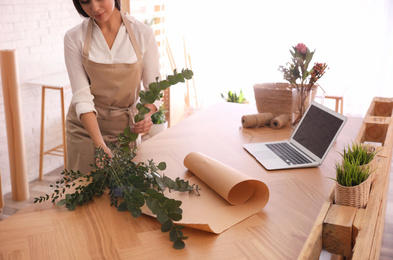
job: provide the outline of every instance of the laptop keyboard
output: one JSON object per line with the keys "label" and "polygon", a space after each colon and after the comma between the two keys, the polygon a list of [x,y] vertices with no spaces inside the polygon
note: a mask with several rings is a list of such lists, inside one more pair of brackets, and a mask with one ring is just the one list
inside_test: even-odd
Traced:
{"label": "laptop keyboard", "polygon": [[311,163],[311,161],[299,152],[292,147],[292,146],[287,143],[274,143],[270,144],[266,144],[266,146],[289,165],[296,165],[300,164]]}

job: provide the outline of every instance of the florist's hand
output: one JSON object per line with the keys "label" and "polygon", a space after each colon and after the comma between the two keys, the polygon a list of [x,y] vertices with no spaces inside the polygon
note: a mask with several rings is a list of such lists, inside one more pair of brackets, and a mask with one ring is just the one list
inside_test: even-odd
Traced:
{"label": "florist's hand", "polygon": [[[109,157],[109,159],[113,157],[113,155],[111,151],[106,145],[101,145],[103,146],[99,146],[104,150],[105,154]],[[104,166],[102,161],[98,158],[96,158],[96,164],[99,168],[103,168],[103,166]]]}
{"label": "florist's hand", "polygon": [[133,124],[130,128],[132,133],[147,133],[149,132],[152,125],[153,125],[150,115],[145,115],[145,117],[143,120]]}

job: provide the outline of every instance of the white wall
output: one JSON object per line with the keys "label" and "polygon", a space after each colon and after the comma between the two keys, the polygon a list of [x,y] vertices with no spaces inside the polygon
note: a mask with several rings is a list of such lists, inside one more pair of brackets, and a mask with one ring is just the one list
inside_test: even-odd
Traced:
{"label": "white wall", "polygon": [[230,90],[238,92],[242,89],[248,99],[254,102],[253,85],[257,83],[270,82],[283,82],[281,73],[276,69],[290,60],[289,50],[299,42],[305,43],[311,50],[317,49],[312,62],[326,62],[330,68],[319,82],[331,94],[340,93],[345,89],[344,113],[348,115],[364,116],[372,98],[376,96],[393,97],[393,19],[393,1],[389,0],[295,0],[213,0],[171,0],[166,3],[167,11],[166,19],[167,33],[172,45],[178,44],[173,48],[179,64],[184,64],[182,40],[182,35],[186,37],[188,48],[192,57],[196,83],[200,98],[205,100],[206,105],[221,101],[220,92],[225,94]]}
{"label": "white wall", "polygon": [[[165,4],[165,31],[168,35],[178,68],[184,67],[183,44],[183,36],[185,36],[187,48],[191,55],[199,101],[205,106],[215,102],[221,102],[220,93],[225,93],[229,90],[238,91],[242,89],[248,99],[253,102],[253,84],[258,83],[283,80],[276,68],[290,60],[289,48],[301,41],[317,51],[313,61],[327,62],[330,69],[320,82],[328,92],[338,92],[346,86],[344,113],[363,116],[373,95],[393,97],[393,62],[393,22],[392,18],[393,5],[391,0],[333,0],[329,1],[315,0],[241,0],[146,0],[146,5]],[[0,49],[16,49],[17,53],[26,146],[29,179],[38,178],[41,88],[27,83],[30,80],[65,70],[63,54],[63,35],[67,30],[81,21],[70,0],[9,0],[0,2]],[[59,97],[57,92],[48,93],[46,120],[45,147],[49,148],[61,142],[61,133]],[[0,88],[0,168],[4,193],[10,192],[10,179],[2,88]],[[44,173],[62,166],[62,157],[46,156]],[[137,16],[149,9],[143,7],[144,0],[131,0],[131,13]],[[66,105],[70,102],[71,94],[69,89],[66,95]]]}
{"label": "white wall", "polygon": [[[24,129],[28,175],[30,180],[38,177],[41,109],[41,87],[27,83],[34,79],[39,79],[46,75],[65,71],[63,52],[63,38],[66,31],[82,20],[70,0],[9,0],[0,2],[0,50],[9,49],[16,49],[18,70],[21,93],[23,125]],[[58,91],[47,91],[46,99],[45,128],[45,150],[61,144],[62,137],[61,132],[60,95]],[[10,191],[10,178],[7,140],[2,89],[0,91],[0,167],[4,194]],[[44,174],[63,165],[63,158],[55,156],[45,156],[44,163]],[[65,96],[67,108],[71,98],[71,90],[67,90]]]}
{"label": "white wall", "polygon": [[[41,105],[41,86],[28,83],[58,72],[66,72],[63,54],[63,38],[66,31],[81,22],[83,18],[81,18],[75,9],[71,0],[0,0],[0,50],[9,49],[16,49],[18,66],[18,70],[21,93],[23,125],[25,140],[28,173],[29,181],[38,177],[39,164]],[[60,100],[60,92],[47,89],[46,96],[45,127],[45,151],[62,143],[62,138]],[[11,192],[7,137],[1,80],[0,77],[0,160],[1,182],[4,193]],[[159,12],[154,13],[157,5],[163,5],[163,0],[131,0],[131,14],[141,21],[163,14]],[[44,158],[44,174],[63,166],[63,157],[47,155]],[[72,96],[71,90],[69,87],[65,92],[66,109],[68,109]],[[162,25],[157,25],[155,30],[162,30]],[[163,52],[161,47],[159,51]]]}

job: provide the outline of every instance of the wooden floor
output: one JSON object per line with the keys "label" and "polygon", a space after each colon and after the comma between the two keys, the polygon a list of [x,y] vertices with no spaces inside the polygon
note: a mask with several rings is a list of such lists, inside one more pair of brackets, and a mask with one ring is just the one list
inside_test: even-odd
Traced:
{"label": "wooden floor", "polygon": [[[4,207],[0,215],[0,221],[14,214],[19,210],[23,208],[28,206],[33,203],[35,197],[42,195],[47,193],[50,189],[49,185],[59,178],[62,168],[59,168],[49,173],[44,175],[44,180],[40,181],[37,179],[32,181],[29,186],[30,190],[30,199],[23,202],[19,202],[13,201],[10,193],[4,195]],[[393,259],[393,179],[392,175],[393,169],[393,163],[391,169],[391,176],[389,186],[388,201],[384,230],[380,259],[383,260]]]}

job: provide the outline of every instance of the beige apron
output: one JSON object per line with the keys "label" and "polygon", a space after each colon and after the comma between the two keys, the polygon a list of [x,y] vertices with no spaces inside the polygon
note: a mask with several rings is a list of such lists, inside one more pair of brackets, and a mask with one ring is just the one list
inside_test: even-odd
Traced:
{"label": "beige apron", "polygon": [[[88,24],[83,51],[83,66],[90,80],[90,88],[91,92],[94,97],[94,103],[98,114],[97,119],[101,133],[106,144],[117,141],[118,135],[128,126],[132,125],[136,111],[136,105],[138,101],[138,94],[141,89],[142,67],[143,67],[141,54],[131,27],[130,23],[123,13],[121,13],[122,20],[126,28],[137,57],[137,62],[132,64],[123,63],[107,64],[97,63],[89,60],[89,53],[93,22],[91,18]],[[67,149],[67,170],[78,170],[84,174],[90,172],[95,161],[94,156],[94,145],[89,135],[78,118],[74,107],[71,103],[67,116],[66,125]],[[134,143],[134,147],[140,142],[140,138]]]}

